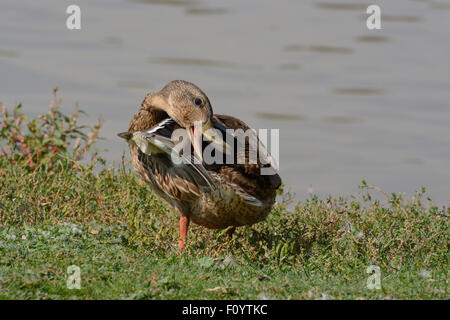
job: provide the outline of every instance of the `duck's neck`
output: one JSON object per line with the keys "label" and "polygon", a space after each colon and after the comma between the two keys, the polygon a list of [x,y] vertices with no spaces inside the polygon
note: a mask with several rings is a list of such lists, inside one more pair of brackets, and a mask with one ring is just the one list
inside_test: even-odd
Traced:
{"label": "duck's neck", "polygon": [[128,131],[130,132],[143,131],[147,130],[167,117],[165,113],[159,110],[155,109],[146,110],[141,108],[133,117],[130,123]]}

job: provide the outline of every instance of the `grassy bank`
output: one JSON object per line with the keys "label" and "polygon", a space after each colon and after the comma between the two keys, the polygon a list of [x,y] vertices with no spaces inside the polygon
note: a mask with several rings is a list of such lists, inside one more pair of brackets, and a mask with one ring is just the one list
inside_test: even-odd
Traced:
{"label": "grassy bank", "polygon": [[[266,299],[373,299],[424,298],[449,299],[448,248],[449,209],[432,206],[421,189],[412,199],[404,199],[398,194],[385,195],[385,201],[374,200],[370,194],[379,191],[363,182],[358,195],[341,198],[320,199],[313,197],[288,209],[285,200],[290,196],[283,194],[267,221],[250,227],[238,228],[232,241],[227,242],[222,231],[214,231],[192,225],[185,253],[177,255],[178,219],[172,209],[160,200],[127,169],[124,162],[116,166],[107,166],[93,148],[100,129],[100,123],[91,129],[78,126],[78,112],[69,116],[59,113],[59,102],[55,102],[47,114],[35,119],[28,119],[18,109],[9,112],[3,107],[0,137],[0,299],[32,298],[119,299]],[[381,289],[368,289],[366,267],[377,265],[381,271]],[[80,266],[81,289],[67,289],[67,269],[71,265]]]}

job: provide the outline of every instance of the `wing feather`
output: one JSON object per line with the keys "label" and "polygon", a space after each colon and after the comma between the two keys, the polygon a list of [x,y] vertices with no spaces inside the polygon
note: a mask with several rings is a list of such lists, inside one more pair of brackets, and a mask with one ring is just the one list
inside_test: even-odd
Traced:
{"label": "wing feather", "polygon": [[196,157],[194,153],[189,156],[185,155],[175,148],[176,143],[171,138],[171,134],[176,126],[176,122],[169,118],[162,121],[153,127],[143,132],[136,132],[133,134],[133,138],[141,151],[151,157],[152,150],[156,149],[166,154],[167,160],[172,163],[168,163],[168,168],[173,168],[179,174],[186,171],[189,175],[188,176],[196,182],[203,181],[199,186],[204,186],[205,182],[209,188],[213,189],[217,188],[215,181]]}

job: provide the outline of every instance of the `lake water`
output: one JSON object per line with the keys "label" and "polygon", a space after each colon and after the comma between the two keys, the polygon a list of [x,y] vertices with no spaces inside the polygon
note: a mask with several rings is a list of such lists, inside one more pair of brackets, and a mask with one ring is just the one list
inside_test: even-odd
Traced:
{"label": "lake water", "polygon": [[[57,87],[65,110],[73,110],[76,104],[89,113],[88,122],[93,124],[99,115],[105,120],[100,147],[108,149],[105,155],[108,161],[119,160],[126,145],[114,134],[125,130],[132,115],[139,107],[146,93],[158,90],[172,79],[183,79],[195,83],[208,94],[215,112],[237,116],[255,128],[280,128],[280,175],[300,200],[308,197],[311,189],[320,196],[356,193],[362,178],[388,192],[405,192],[410,195],[424,185],[437,204],[446,206],[450,200],[450,2],[445,0],[345,1],[279,0],[229,1],[162,0],[30,1],[2,0],[0,7],[0,100],[10,108],[22,101],[26,113],[33,115],[45,112],[52,97],[52,88]],[[366,7],[374,3],[381,7],[382,30],[368,30],[366,26]],[[69,30],[65,27],[67,6],[74,3],[81,7],[81,30]]]}

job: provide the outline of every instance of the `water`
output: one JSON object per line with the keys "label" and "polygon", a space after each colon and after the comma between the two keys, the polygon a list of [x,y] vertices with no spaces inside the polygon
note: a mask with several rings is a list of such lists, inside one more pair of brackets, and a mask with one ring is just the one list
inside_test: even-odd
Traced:
{"label": "water", "polygon": [[449,204],[450,197],[450,2],[443,0],[415,0],[377,1],[382,13],[382,30],[368,31],[365,10],[372,1],[336,1],[288,0],[276,1],[102,0],[76,1],[82,12],[82,31],[70,31],[65,28],[66,8],[75,1],[28,1],[2,0],[0,14],[0,100],[10,108],[21,101],[26,112],[32,115],[44,112],[52,98],[52,88],[57,87],[65,109],[72,110],[77,104],[89,113],[88,122],[93,123],[99,115],[105,120],[100,147],[108,149],[106,156],[109,161],[118,160],[127,146],[114,134],[125,130],[147,92],[158,90],[171,79],[183,79],[195,83],[208,94],[215,112],[237,116],[255,128],[280,128],[280,174],[299,200],[306,198],[310,189],[322,196],[355,194],[362,178],[388,192],[405,192],[409,195],[422,186],[427,187],[430,196],[440,205]]}

